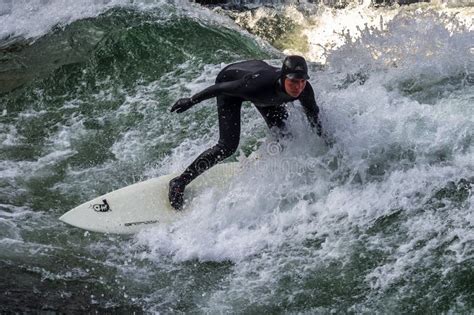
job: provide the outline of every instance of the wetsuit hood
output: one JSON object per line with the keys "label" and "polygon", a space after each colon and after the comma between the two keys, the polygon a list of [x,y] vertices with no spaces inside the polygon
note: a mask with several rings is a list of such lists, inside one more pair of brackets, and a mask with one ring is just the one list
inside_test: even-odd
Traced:
{"label": "wetsuit hood", "polygon": [[284,59],[281,71],[281,79],[287,78],[292,79],[303,79],[307,80],[310,78],[308,74],[308,69],[307,64],[305,60],[302,56],[292,55],[288,56]]}

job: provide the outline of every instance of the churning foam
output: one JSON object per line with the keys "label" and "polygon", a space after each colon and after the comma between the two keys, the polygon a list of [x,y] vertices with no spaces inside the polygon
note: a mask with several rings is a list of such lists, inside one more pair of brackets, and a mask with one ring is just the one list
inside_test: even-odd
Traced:
{"label": "churning foam", "polygon": [[81,1],[67,0],[5,0],[0,3],[0,24],[2,27],[0,30],[0,39],[7,39],[11,37],[37,38],[47,33],[55,26],[63,27],[77,20],[88,18],[95,17],[113,8],[130,8],[149,12],[151,10],[159,8],[163,9],[167,6],[174,7],[171,11],[184,13],[187,17],[200,19],[204,20],[208,23],[218,23],[227,27],[236,28],[230,19],[210,13],[207,9],[184,0],[175,0],[171,2],[163,0],[85,0]]}
{"label": "churning foam", "polygon": [[[383,38],[376,33],[362,30],[362,40],[356,40],[329,55],[329,66],[326,71],[310,73],[322,111],[323,126],[334,143],[331,148],[326,148],[319,138],[311,133],[297,105],[290,108],[292,114],[289,120],[294,138],[280,142],[284,151],[270,149],[274,143],[270,135],[259,148],[259,158],[248,162],[248,168],[234,178],[225,191],[210,189],[194,199],[186,216],[171,226],[146,230],[135,237],[135,243],[151,249],[143,257],[158,263],[168,256],[177,261],[196,259],[207,261],[232,261],[236,264],[224,290],[216,290],[207,300],[212,309],[249,296],[258,297],[260,305],[272,297],[262,289],[277,285],[283,275],[317,273],[318,268],[324,269],[330,262],[351,263],[352,256],[362,242],[365,251],[378,251],[388,257],[386,262],[367,272],[365,280],[375,295],[385,291],[390,285],[422,265],[429,267],[433,250],[448,242],[455,255],[443,257],[441,271],[447,271],[451,262],[472,259],[472,251],[464,250],[473,238],[472,223],[472,196],[465,201],[468,206],[449,204],[435,211],[431,206],[434,194],[448,185],[472,177],[474,113],[471,105],[474,91],[470,75],[472,38],[468,30],[452,33],[429,15],[418,17],[417,23],[426,27],[412,29],[407,38],[418,44],[416,49],[400,50],[375,59],[370,50],[377,45],[387,49],[399,47],[401,38],[406,35],[406,19],[393,19]],[[400,215],[398,228],[388,233],[370,231],[381,218]],[[243,135],[261,118],[255,115],[248,124],[243,125]],[[438,50],[432,50],[432,39],[444,40]],[[308,242],[319,242],[320,246],[308,247]],[[386,62],[395,55],[398,62]],[[423,93],[418,92],[418,81]]]}

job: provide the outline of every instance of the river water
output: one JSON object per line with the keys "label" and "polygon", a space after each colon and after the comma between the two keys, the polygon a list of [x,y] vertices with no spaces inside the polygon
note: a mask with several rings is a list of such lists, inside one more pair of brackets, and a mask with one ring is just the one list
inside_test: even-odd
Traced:
{"label": "river water", "polygon": [[[313,24],[305,27],[309,46],[310,73],[326,135],[332,145],[326,146],[310,129],[299,104],[288,104],[293,139],[281,141],[284,151],[274,150],[275,141],[252,105],[243,106],[240,151],[228,160],[247,164],[242,173],[233,177],[226,191],[210,188],[193,200],[192,210],[171,226],[154,227],[129,237],[91,233],[63,224],[57,219],[71,208],[101,194],[146,179],[181,170],[200,153],[218,140],[215,100],[209,100],[180,115],[167,111],[177,98],[191,95],[212,84],[218,72],[228,63],[246,59],[263,59],[278,67],[283,54],[258,37],[244,31],[225,15],[187,2],[119,1],[53,1],[5,1],[0,8],[0,295],[0,312],[15,311],[158,313],[468,313],[474,311],[474,54],[471,7],[458,7],[460,21],[442,14],[440,8],[393,9],[377,13],[386,19],[380,27],[360,25],[357,32],[329,35]],[[326,34],[324,57],[317,49],[317,35]],[[246,158],[255,151],[259,159]]]}

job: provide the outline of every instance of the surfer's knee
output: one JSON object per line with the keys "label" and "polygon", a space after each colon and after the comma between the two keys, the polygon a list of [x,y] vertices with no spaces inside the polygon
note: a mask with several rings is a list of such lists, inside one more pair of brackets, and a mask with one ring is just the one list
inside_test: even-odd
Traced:
{"label": "surfer's knee", "polygon": [[223,159],[228,157],[235,153],[238,147],[239,143],[237,142],[229,142],[231,143],[224,142],[220,142],[215,146],[218,148],[219,152],[222,156],[220,157]]}

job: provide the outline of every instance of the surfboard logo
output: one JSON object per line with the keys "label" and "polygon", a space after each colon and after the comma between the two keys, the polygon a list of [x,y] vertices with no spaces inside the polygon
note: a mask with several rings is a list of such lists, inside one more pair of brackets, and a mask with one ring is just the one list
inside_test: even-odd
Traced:
{"label": "surfboard logo", "polygon": [[94,211],[99,212],[107,212],[111,211],[111,209],[106,199],[103,199],[103,203],[101,204],[95,204],[91,205]]}
{"label": "surfboard logo", "polygon": [[148,220],[150,221],[146,221],[130,222],[123,224],[128,227],[136,225],[149,224],[154,224],[160,222],[157,220]]}

